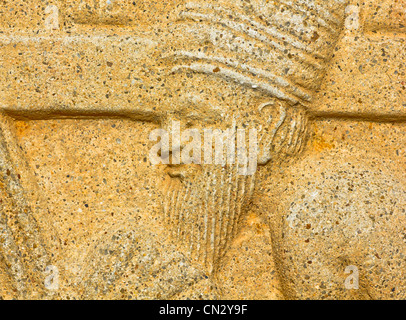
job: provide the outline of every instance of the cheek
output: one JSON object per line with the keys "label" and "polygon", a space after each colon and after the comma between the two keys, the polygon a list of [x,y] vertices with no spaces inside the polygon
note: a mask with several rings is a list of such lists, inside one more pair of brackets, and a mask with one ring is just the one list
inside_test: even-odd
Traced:
{"label": "cheek", "polygon": [[191,177],[191,179],[186,179],[191,183],[195,182],[195,180],[200,180],[195,178],[199,177],[203,175],[203,169],[202,165],[194,164],[188,164],[186,170],[188,178],[189,177]]}

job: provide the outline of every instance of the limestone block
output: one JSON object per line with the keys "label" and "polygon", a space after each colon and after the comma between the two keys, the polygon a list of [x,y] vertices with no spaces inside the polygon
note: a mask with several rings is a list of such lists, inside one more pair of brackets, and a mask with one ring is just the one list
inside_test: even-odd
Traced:
{"label": "limestone block", "polygon": [[406,290],[405,267],[406,149],[405,0],[232,0],[182,1],[123,0],[3,0],[0,7],[0,299],[404,299]]}

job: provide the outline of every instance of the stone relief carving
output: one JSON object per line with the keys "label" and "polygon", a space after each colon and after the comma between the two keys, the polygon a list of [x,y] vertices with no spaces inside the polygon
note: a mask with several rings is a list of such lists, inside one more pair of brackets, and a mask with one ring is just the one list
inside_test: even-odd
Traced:
{"label": "stone relief carving", "polygon": [[[392,89],[402,100],[394,112],[383,107],[380,113],[363,105],[355,110],[344,105],[334,106],[328,97],[320,95],[334,74],[340,47],[353,35],[381,30],[396,32],[396,45],[389,54],[402,56],[404,17],[398,3],[394,4],[396,20],[390,23],[375,19],[371,22],[361,16],[368,13],[370,2],[363,6],[356,2],[311,0],[254,1],[198,1],[164,6],[126,1],[59,1],[44,12],[53,15],[59,7],[62,15],[44,20],[51,26],[41,36],[7,33],[0,38],[4,47],[17,57],[3,72],[6,76],[2,95],[1,146],[1,249],[1,276],[6,285],[0,293],[6,298],[83,298],[87,299],[134,298],[139,299],[224,298],[231,289],[223,284],[225,265],[252,211],[269,231],[265,235],[273,254],[260,262],[267,266],[275,263],[275,296],[288,299],[307,298],[402,298],[403,279],[390,279],[400,272],[404,252],[402,206],[406,198],[401,172],[397,178],[389,169],[376,170],[376,163],[385,164],[384,150],[377,158],[358,159],[333,138],[331,145],[316,134],[318,122],[326,129],[336,126],[351,127],[347,121],[374,122],[370,127],[390,125],[396,119],[401,129],[385,128],[398,134],[401,147],[404,115],[404,89]],[[253,175],[240,175],[241,164],[237,161],[224,164],[165,164],[148,168],[149,172],[157,171],[156,206],[149,220],[127,222],[125,218],[91,233],[87,245],[70,254],[62,252],[65,240],[48,225],[52,218],[42,216],[47,222],[40,221],[33,211],[46,203],[35,184],[30,160],[26,160],[15,122],[87,119],[129,119],[173,132],[176,122],[180,132],[189,129],[254,130],[258,132],[258,169]],[[346,288],[344,272],[349,265],[360,274],[359,288]],[[168,156],[173,160],[186,146],[187,140],[180,143]],[[398,266],[386,276],[379,270],[385,263]],[[147,11],[160,13],[153,17],[155,24],[148,27]],[[362,148],[359,138],[352,137],[355,149]],[[393,76],[404,76],[403,64]],[[383,240],[380,232],[397,236]],[[399,80],[388,80],[388,85],[399,86]],[[340,179],[333,189],[328,179]],[[23,68],[32,69],[33,77],[24,73]],[[70,265],[66,269],[56,256]],[[398,160],[399,167],[404,168],[404,160]],[[323,162],[322,170],[312,168]],[[57,30],[63,21],[66,30]],[[22,59],[16,53],[25,49]],[[61,286],[52,286],[57,278]],[[371,147],[371,154],[380,151]]]}

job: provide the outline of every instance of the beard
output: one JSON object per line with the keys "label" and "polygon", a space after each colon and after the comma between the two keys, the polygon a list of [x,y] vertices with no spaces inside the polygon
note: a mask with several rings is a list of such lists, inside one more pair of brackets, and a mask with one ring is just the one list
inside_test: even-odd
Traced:
{"label": "beard", "polygon": [[204,165],[199,172],[179,179],[171,178],[163,196],[163,217],[165,225],[169,230],[172,237],[180,247],[182,251],[191,261],[196,262],[203,266],[211,273],[215,271],[221,259],[225,254],[229,245],[237,235],[241,221],[244,217],[245,207],[250,200],[254,187],[255,175],[247,176],[238,174],[238,165],[224,167],[217,165]]}

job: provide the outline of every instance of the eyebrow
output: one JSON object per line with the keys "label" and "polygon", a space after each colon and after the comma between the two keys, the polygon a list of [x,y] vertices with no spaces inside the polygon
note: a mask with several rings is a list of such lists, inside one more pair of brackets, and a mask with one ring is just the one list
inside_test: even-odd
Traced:
{"label": "eyebrow", "polygon": [[221,119],[223,113],[227,112],[226,108],[218,106],[214,106],[208,102],[201,100],[191,101],[187,99],[184,99],[181,107],[174,110],[174,113],[184,117],[187,119],[198,120],[203,120],[206,122],[214,122],[217,120]]}

